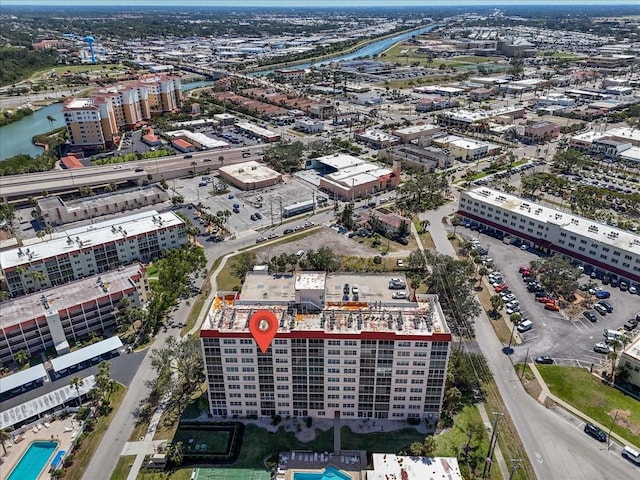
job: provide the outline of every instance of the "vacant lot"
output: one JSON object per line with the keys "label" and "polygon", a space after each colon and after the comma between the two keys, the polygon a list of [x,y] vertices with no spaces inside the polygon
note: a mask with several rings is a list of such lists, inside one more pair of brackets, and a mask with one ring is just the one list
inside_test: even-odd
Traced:
{"label": "vacant lot", "polygon": [[351,239],[331,228],[324,227],[316,233],[287,243],[278,243],[274,245],[268,245],[256,251],[259,262],[267,262],[269,258],[285,253],[293,253],[299,250],[307,251],[311,249],[317,250],[320,246],[328,246],[337,254],[365,256],[374,256],[380,253],[364,244],[357,243],[357,238]]}
{"label": "vacant lot", "polygon": [[638,401],[611,387],[606,386],[597,378],[584,369],[573,367],[566,367],[555,365],[537,365],[538,369],[549,387],[550,391],[582,412],[606,426],[611,425],[617,412],[617,417],[613,430],[622,437],[640,447],[640,408],[638,408]]}

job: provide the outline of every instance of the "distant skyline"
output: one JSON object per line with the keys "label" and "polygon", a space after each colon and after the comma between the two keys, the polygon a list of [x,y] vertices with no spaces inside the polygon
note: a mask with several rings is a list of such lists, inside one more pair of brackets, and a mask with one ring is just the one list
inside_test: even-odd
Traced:
{"label": "distant skyline", "polygon": [[[230,7],[338,7],[346,8],[355,7],[380,7],[435,6],[504,7],[522,5],[611,5],[611,0],[468,0],[394,0],[392,5],[388,0],[351,0],[347,3],[343,0],[183,0],[179,2],[172,0],[2,0],[2,4],[16,6],[20,5],[29,6],[142,6],[157,7],[170,6],[174,7],[183,6],[198,6],[207,7],[211,6]],[[640,10],[639,0],[616,0],[615,5],[637,5]]]}

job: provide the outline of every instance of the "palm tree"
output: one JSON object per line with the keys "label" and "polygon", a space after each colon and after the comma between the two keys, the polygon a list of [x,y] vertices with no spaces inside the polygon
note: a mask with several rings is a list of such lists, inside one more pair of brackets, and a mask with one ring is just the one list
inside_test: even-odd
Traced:
{"label": "palm tree", "polygon": [[504,308],[504,302],[500,296],[501,295],[495,295],[491,296],[490,301],[494,317],[497,317],[501,309]]}
{"label": "palm tree", "polygon": [[23,365],[24,365],[28,362],[29,358],[29,353],[25,350],[24,349],[17,351],[14,355],[14,359],[18,364]]}
{"label": "palm tree", "polygon": [[2,429],[1,431],[0,429],[0,443],[2,447],[4,453],[3,456],[6,456],[7,454],[5,443],[11,439],[11,435],[9,433],[6,429]]}
{"label": "palm tree", "polygon": [[221,154],[218,158],[218,159],[220,163],[220,167],[223,167],[224,165],[224,156],[222,155]]}
{"label": "palm tree", "polygon": [[57,121],[56,118],[50,115],[49,114],[46,118],[49,123],[50,127],[50,131],[54,130],[53,129],[53,123]]}
{"label": "palm tree", "polygon": [[76,376],[70,380],[69,386],[75,387],[77,393],[78,401],[78,405],[80,408],[81,404],[81,396],[80,394],[79,387],[83,385],[83,381],[80,377]]}

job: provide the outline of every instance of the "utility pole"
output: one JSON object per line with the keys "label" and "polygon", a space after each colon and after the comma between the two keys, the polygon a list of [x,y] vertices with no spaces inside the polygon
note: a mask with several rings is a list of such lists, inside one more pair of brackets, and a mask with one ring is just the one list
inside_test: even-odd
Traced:
{"label": "utility pole", "polygon": [[499,412],[493,412],[494,418],[494,423],[492,429],[492,435],[490,439],[489,445],[489,449],[487,454],[483,471],[482,478],[486,478],[490,471],[490,465],[493,460],[492,460],[495,444],[497,440],[498,430],[498,426],[499,418],[504,415]]}
{"label": "utility pole", "polygon": [[516,470],[521,467],[522,460],[519,458],[514,458],[512,459],[511,460],[512,468],[510,473],[509,480],[512,480],[514,476]]}

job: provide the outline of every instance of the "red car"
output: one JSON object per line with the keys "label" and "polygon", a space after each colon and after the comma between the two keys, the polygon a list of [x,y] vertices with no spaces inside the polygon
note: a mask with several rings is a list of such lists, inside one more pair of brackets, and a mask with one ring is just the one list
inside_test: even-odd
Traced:
{"label": "red car", "polygon": [[544,297],[539,297],[535,299],[540,303],[547,303],[554,302],[554,300],[553,299],[549,297],[543,296]]}
{"label": "red car", "polygon": [[519,273],[523,275],[528,275],[531,273],[529,269],[530,268],[524,267],[526,266],[523,266],[519,267]]}
{"label": "red car", "polygon": [[556,311],[560,311],[560,308],[554,301],[545,303],[544,308],[544,309],[549,310]]}
{"label": "red car", "polygon": [[496,293],[500,293],[502,291],[506,289],[508,289],[508,285],[505,283],[502,284],[497,286],[496,285],[495,289],[494,289]]}

